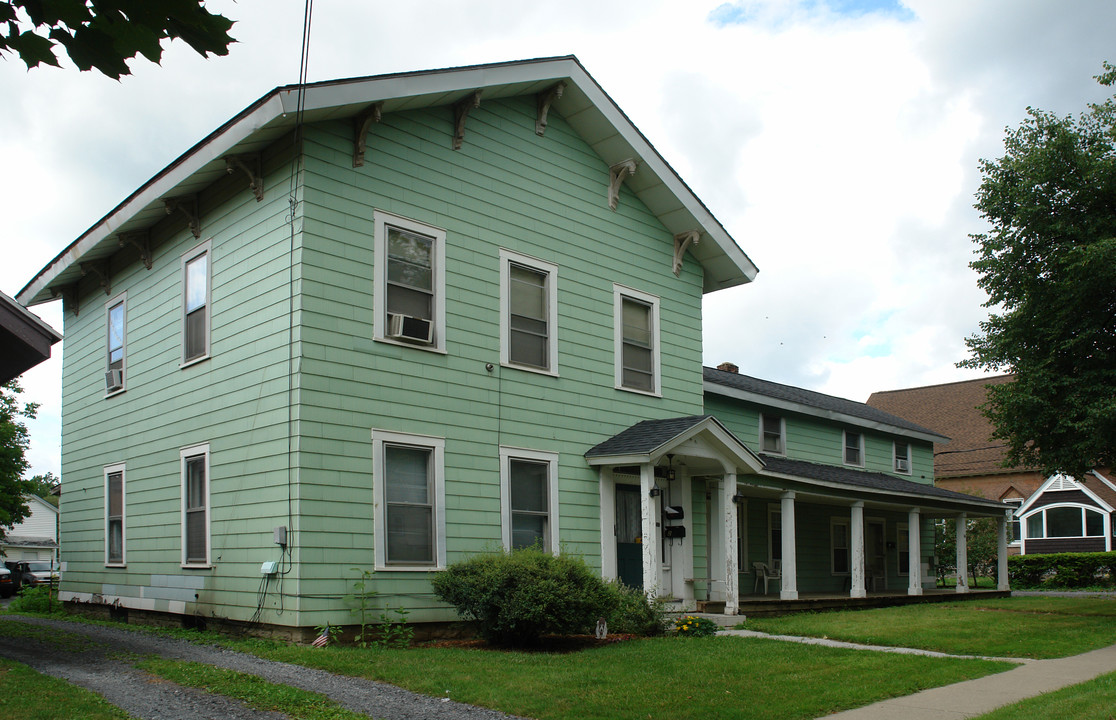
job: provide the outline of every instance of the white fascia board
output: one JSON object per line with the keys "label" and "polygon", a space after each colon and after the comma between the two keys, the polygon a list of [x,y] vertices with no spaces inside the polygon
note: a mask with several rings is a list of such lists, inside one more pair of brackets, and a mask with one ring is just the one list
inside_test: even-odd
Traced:
{"label": "white fascia board", "polygon": [[159,174],[68,247],[33,279],[16,297],[24,305],[34,304],[36,296],[46,288],[62,272],[107,238],[119,231],[124,224],[146,207],[158,201],[207,164],[222,157],[238,144],[248,138],[268,123],[285,112],[282,93],[275,93],[244,117],[188,151],[183,158]]}
{"label": "white fascia board", "polygon": [[[764,471],[756,474],[760,477],[778,479],[817,489],[827,489],[835,492],[824,493],[832,497],[846,498],[853,494],[867,494],[889,498],[890,504],[935,507],[943,505],[952,506],[963,512],[987,512],[992,516],[1000,516],[1008,507],[998,502],[975,497],[971,502],[956,499],[923,495],[876,488],[846,485],[780,473]],[[983,511],[979,508],[987,508]]]}
{"label": "white fascia board", "polygon": [[[1026,501],[1015,513],[1017,517],[1021,517],[1030,510],[1040,496],[1044,494],[1052,483],[1062,475],[1056,474],[1050,476]],[[1116,511],[1110,504],[1103,500],[1093,492],[1082,482],[1073,477],[1073,484],[1100,507],[1109,513]],[[1111,483],[1094,470],[1090,472],[1111,488]]]}
{"label": "white fascia board", "polygon": [[880,422],[869,420],[838,412],[814,407],[729,387],[708,381],[703,381],[704,391],[768,407],[780,409],[799,414],[817,417],[833,421],[934,443],[949,443],[949,438],[931,433],[925,433]]}
{"label": "white fascia board", "polygon": [[641,465],[650,462],[650,454],[625,454],[623,455],[605,455],[586,458],[587,463],[591,466],[611,466],[634,465]]}

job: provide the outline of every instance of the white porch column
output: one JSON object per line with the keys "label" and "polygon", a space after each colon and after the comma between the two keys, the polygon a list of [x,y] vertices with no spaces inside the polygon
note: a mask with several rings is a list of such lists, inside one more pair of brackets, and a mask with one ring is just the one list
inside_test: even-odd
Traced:
{"label": "white porch column", "polygon": [[864,525],[864,504],[861,500],[851,504],[850,521],[851,566],[850,598],[861,598],[866,597],[865,579],[865,548]]}
{"label": "white porch column", "polygon": [[723,522],[725,541],[724,545],[725,561],[724,581],[726,586],[725,599],[725,615],[737,615],[739,600],[738,552],[739,540],[737,530],[737,510],[733,499],[737,489],[737,477],[735,472],[726,472],[722,482],[722,502]]}
{"label": "white porch column", "polygon": [[997,578],[997,590],[1006,591],[1010,589],[1008,569],[1008,525],[1014,510],[1007,510],[1004,515],[998,519]]}
{"label": "white porch column", "polygon": [[909,579],[908,596],[923,595],[921,557],[921,537],[920,512],[918,508],[910,508],[908,515],[908,575]]}
{"label": "white porch column", "polygon": [[787,491],[782,494],[781,501],[781,547],[782,551],[781,568],[781,584],[780,599],[787,600],[798,600],[796,571],[795,516],[795,492]]}
{"label": "white porch column", "polygon": [[968,593],[967,576],[967,514],[961,513],[956,520],[956,552],[957,582],[955,590],[958,593]]}
{"label": "white porch column", "polygon": [[642,550],[643,590],[649,597],[659,596],[661,583],[659,577],[661,565],[659,557],[659,548],[657,520],[659,516],[659,498],[652,498],[650,494],[655,482],[653,466],[649,462],[640,466],[641,492]]}

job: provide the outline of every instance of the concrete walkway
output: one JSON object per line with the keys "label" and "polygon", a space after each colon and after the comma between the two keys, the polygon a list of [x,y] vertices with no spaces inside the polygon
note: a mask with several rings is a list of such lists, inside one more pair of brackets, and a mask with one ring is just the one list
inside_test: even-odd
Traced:
{"label": "concrete walkway", "polygon": [[[913,695],[883,701],[856,709],[825,716],[825,720],[953,720],[974,717],[1033,696],[1081,683],[1116,670],[1116,645],[1061,659],[1039,660],[1012,658],[981,658],[1020,663],[1019,667],[1002,673],[922,691]],[[748,637],[757,637],[835,647],[940,657],[966,657],[916,649],[861,645],[824,639],[774,635],[742,630],[726,630],[718,634]]]}

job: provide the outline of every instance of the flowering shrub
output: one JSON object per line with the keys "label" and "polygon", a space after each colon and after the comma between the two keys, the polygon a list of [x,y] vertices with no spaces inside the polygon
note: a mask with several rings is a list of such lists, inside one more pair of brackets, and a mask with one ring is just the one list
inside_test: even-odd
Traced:
{"label": "flowering shrub", "polygon": [[674,623],[674,627],[676,634],[680,636],[699,637],[705,637],[714,635],[719,629],[716,623],[707,618],[689,615],[677,618]]}

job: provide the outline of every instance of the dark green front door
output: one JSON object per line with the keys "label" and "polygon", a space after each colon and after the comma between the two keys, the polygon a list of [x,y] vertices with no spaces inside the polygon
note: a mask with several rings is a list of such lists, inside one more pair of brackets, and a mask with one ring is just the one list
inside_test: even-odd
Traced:
{"label": "dark green front door", "polygon": [[643,589],[642,549],[642,528],[639,486],[617,484],[616,489],[616,530],[617,552],[617,575],[624,584],[634,588]]}

